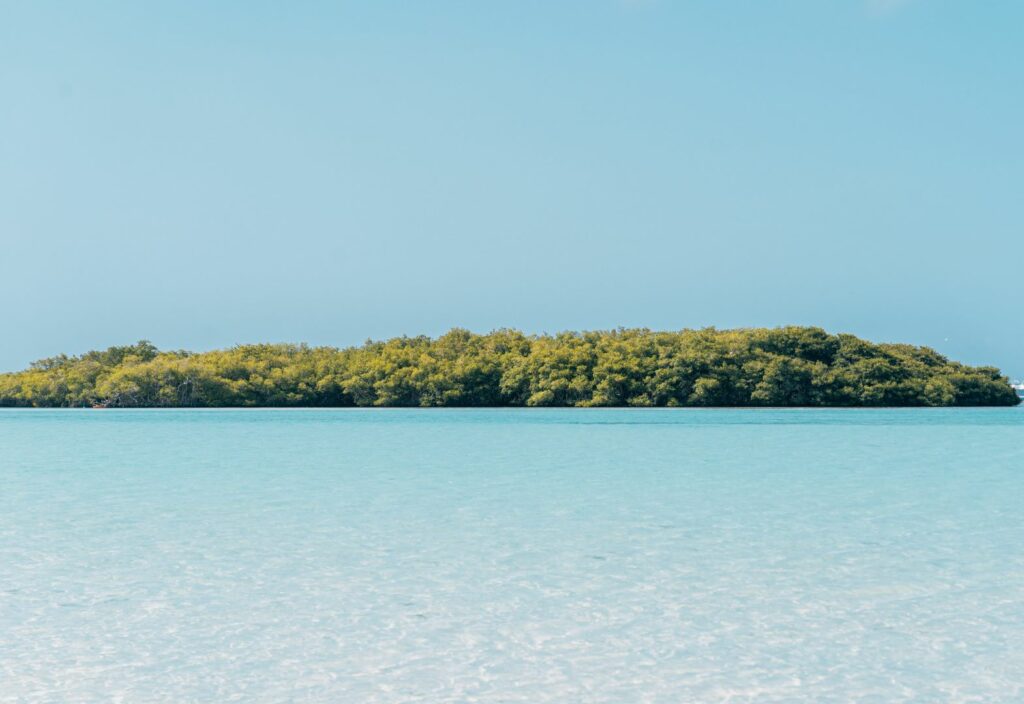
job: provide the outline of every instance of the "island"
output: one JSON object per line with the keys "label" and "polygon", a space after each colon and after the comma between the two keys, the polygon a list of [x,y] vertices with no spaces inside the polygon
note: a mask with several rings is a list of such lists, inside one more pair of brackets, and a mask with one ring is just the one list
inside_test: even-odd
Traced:
{"label": "island", "polygon": [[511,406],[608,407],[746,407],[1015,406],[1022,401],[1006,377],[995,367],[963,365],[925,346],[872,343],[849,334],[831,334],[818,327],[791,326],[768,329],[691,329],[669,332],[635,329],[530,335],[509,328],[478,335],[458,327],[439,337],[400,337],[346,348],[316,347],[300,344],[252,344],[208,352],[161,351],[147,341],[74,356],[62,355],[37,361],[24,371],[0,374],[0,406],[133,408],[154,407],[488,407]]}

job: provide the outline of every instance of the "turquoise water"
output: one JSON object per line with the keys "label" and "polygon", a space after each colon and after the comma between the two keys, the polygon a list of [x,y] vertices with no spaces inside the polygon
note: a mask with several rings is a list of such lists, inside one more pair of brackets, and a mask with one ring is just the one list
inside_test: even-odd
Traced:
{"label": "turquoise water", "polygon": [[1024,409],[891,410],[506,410],[0,411],[0,702],[666,702],[1024,702]]}

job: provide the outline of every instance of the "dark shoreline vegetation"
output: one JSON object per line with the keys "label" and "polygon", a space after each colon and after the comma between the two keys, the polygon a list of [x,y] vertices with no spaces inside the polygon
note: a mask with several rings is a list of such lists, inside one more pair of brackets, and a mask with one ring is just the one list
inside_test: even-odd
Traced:
{"label": "dark shoreline vegetation", "polygon": [[402,337],[345,349],[286,344],[245,345],[211,352],[160,351],[147,341],[71,357],[63,355],[34,362],[27,370],[0,375],[0,406],[41,407],[145,407],[556,406],[1012,406],[1021,402],[1008,380],[995,367],[970,367],[950,360],[929,348],[902,344],[874,344],[847,334],[832,335],[816,327],[784,327],[772,329],[654,331],[637,329],[530,336],[514,330],[498,330],[482,336],[457,328],[438,338]]}

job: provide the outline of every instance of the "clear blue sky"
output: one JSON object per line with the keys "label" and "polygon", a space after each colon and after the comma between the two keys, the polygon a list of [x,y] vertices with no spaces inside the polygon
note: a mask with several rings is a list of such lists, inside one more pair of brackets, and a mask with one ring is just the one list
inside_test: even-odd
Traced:
{"label": "clear blue sky", "polygon": [[965,362],[997,364],[1013,376],[1024,375],[1024,3],[1018,0],[588,1],[426,2],[0,2],[0,369],[20,368],[34,358],[151,338],[159,347],[205,349],[258,340],[347,345],[385,336],[513,326],[533,332],[635,326],[663,329],[814,324],[875,339],[924,343]]}

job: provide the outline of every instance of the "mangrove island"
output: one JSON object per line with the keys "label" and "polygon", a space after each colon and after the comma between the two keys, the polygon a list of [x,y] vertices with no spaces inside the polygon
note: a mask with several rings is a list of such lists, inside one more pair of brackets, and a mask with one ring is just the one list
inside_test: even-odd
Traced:
{"label": "mangrove island", "polygon": [[147,341],[74,356],[63,355],[37,361],[24,371],[0,374],[0,405],[27,407],[243,407],[626,406],[691,407],[804,406],[1011,406],[1021,400],[998,368],[968,366],[950,360],[930,348],[903,344],[875,344],[848,334],[830,334],[818,327],[790,327],[767,329],[704,329],[669,332],[635,329],[535,335],[504,329],[481,335],[457,328],[439,337],[400,337],[347,348],[313,347],[302,344],[256,344],[209,352],[161,351]]}

